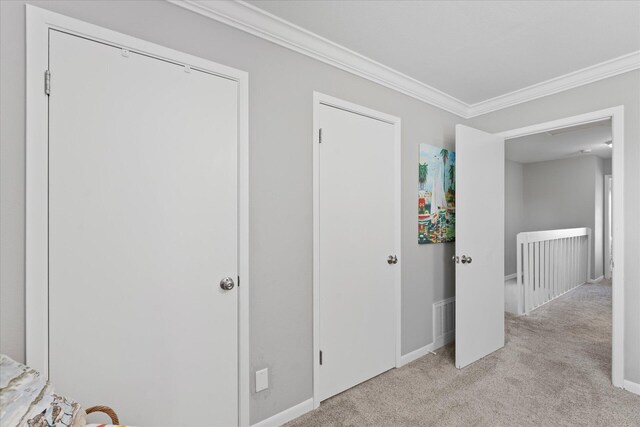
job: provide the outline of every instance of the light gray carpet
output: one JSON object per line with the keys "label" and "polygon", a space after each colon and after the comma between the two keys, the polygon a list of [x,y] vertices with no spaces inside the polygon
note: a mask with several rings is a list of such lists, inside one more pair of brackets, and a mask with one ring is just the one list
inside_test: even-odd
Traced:
{"label": "light gray carpet", "polygon": [[323,402],[319,408],[289,423],[286,427],[309,426],[608,426],[640,426],[640,396],[613,387],[610,380],[611,362],[611,287],[609,283],[584,285],[536,310],[528,317],[506,316],[506,347],[460,371],[454,367],[454,344],[438,350],[437,355],[428,355],[401,368],[389,371]]}

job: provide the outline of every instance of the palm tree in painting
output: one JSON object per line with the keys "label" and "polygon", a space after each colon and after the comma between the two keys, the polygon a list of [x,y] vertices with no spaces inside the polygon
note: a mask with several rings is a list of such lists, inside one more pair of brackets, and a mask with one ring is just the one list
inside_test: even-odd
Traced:
{"label": "palm tree in painting", "polygon": [[420,190],[425,190],[425,186],[427,178],[428,170],[428,164],[426,163],[419,163],[419,176]]}
{"label": "palm tree in painting", "polygon": [[446,162],[447,164],[449,153],[448,155],[448,150],[444,149],[441,149],[440,154],[443,164],[443,183],[446,182]]}
{"label": "palm tree in painting", "polygon": [[452,188],[455,188],[455,164],[451,164],[449,167],[449,175],[450,183]]}

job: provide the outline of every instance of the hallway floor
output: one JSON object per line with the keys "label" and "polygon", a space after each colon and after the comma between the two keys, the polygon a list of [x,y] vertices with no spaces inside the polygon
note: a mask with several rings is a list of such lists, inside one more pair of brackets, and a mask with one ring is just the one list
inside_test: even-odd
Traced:
{"label": "hallway floor", "polygon": [[401,368],[389,371],[323,402],[319,408],[289,423],[287,427],[310,426],[611,426],[640,426],[640,396],[613,387],[610,380],[611,364],[611,286],[607,281],[596,284],[586,284],[532,312],[529,317],[506,315],[506,344],[504,348],[461,370],[454,368],[454,344],[438,349],[437,355],[428,355]]}

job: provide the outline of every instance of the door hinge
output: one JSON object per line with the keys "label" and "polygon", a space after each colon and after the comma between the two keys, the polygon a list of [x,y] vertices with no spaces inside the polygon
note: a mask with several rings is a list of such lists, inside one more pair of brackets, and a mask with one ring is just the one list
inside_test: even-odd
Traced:
{"label": "door hinge", "polygon": [[51,74],[49,70],[46,70],[44,76],[44,91],[46,95],[50,95],[51,89]]}
{"label": "door hinge", "polygon": [[319,364],[322,365],[323,363],[323,353],[320,349],[319,354]]}
{"label": "door hinge", "polygon": [[322,143],[322,128],[319,128],[319,140],[318,138],[319,143]]}

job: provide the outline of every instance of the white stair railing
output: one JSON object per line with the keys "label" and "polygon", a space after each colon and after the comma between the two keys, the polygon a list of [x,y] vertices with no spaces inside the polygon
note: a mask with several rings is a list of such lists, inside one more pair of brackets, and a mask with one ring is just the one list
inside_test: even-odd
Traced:
{"label": "white stair railing", "polygon": [[521,298],[524,313],[528,315],[532,310],[588,281],[591,268],[591,228],[574,228],[570,229],[551,230],[517,233],[517,285]]}

